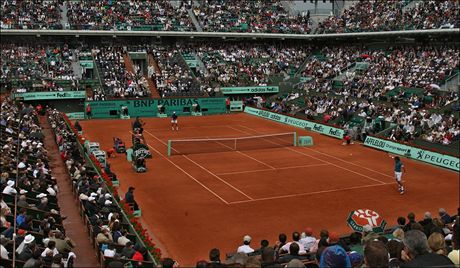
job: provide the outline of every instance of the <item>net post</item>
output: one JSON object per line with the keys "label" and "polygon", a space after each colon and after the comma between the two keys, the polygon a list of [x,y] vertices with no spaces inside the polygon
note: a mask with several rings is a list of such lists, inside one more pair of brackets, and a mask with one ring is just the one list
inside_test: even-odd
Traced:
{"label": "net post", "polygon": [[293,136],[294,136],[293,146],[297,146],[297,135],[295,131]]}
{"label": "net post", "polygon": [[171,140],[168,140],[168,157],[171,156],[171,142],[172,144]]}

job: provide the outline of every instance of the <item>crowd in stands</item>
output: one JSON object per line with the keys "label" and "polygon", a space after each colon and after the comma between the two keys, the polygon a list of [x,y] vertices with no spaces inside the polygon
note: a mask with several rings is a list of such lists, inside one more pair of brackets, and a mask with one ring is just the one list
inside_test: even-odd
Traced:
{"label": "crowd in stands", "polygon": [[151,49],[151,52],[154,56],[160,70],[152,75],[152,79],[155,83],[157,89],[159,90],[160,96],[164,97],[173,96],[187,96],[207,95],[205,91],[200,91],[200,87],[196,79],[191,72],[181,53],[182,49],[175,47],[159,46]]}
{"label": "crowd in stands", "polygon": [[[416,221],[414,213],[409,213],[407,217],[399,217],[395,226],[388,229],[383,233],[376,233],[370,225],[365,225],[362,232],[355,232],[350,235],[341,237],[336,233],[325,230],[315,233],[312,228],[307,228],[302,232],[293,232],[290,239],[285,233],[279,234],[279,240],[271,244],[268,240],[262,239],[260,245],[254,245],[252,239],[249,235],[245,235],[242,240],[242,245],[237,248],[235,252],[228,254],[226,259],[221,258],[220,250],[216,248],[209,250],[209,261],[198,261],[195,267],[310,267],[430,267],[458,267],[459,263],[460,219],[459,215],[451,216],[445,210],[441,208],[437,217],[433,217],[429,211],[425,213],[423,219]],[[170,263],[170,259],[165,259],[163,265]]]}
{"label": "crowd in stands", "polygon": [[[136,235],[130,232],[129,223],[126,219],[122,217],[122,212],[113,195],[103,184],[100,177],[92,166],[88,164],[83,156],[78,144],[76,135],[68,128],[62,115],[59,111],[48,109],[50,123],[56,135],[56,141],[59,147],[61,157],[65,163],[81,207],[84,213],[85,221],[89,228],[91,239],[98,251],[98,256],[101,256],[105,263],[109,267],[121,267],[128,262],[135,267],[146,266],[152,265],[145,247],[138,242]],[[125,196],[125,200],[128,205],[134,206],[135,202],[133,192],[134,188],[130,188],[128,192]],[[104,169],[111,179],[116,180],[116,175],[110,169],[110,165],[107,165]],[[113,265],[119,265],[121,262],[121,266],[110,266]]]}
{"label": "crowd in stands", "polygon": [[[304,10],[296,10],[289,12],[284,6],[282,2],[277,0],[263,1],[245,1],[203,0],[194,5],[189,1],[178,1],[173,4],[169,0],[151,1],[68,1],[56,0],[42,1],[6,0],[1,3],[1,14],[0,28],[5,29],[63,29],[62,22],[68,20],[65,26],[72,29],[95,30],[110,30],[179,31],[196,31],[189,13],[190,8],[204,31],[215,32],[281,33],[292,34],[307,34],[311,32],[310,13]],[[320,22],[314,33],[335,33],[354,32],[450,28],[459,27],[459,6],[457,0],[432,0],[422,1],[394,0],[390,1],[382,0],[360,0],[344,11],[338,16],[331,16]],[[61,18],[61,9],[68,11]]]}
{"label": "crowd in stands", "polygon": [[34,1],[22,0],[3,0],[0,5],[0,29],[62,29],[60,7],[61,0]]}
{"label": "crowd in stands", "polygon": [[300,34],[305,34],[309,33],[311,28],[309,24],[310,20],[309,15],[292,15],[284,8],[282,3],[276,0],[264,1],[259,0],[249,1],[240,0],[236,1],[212,0],[204,0],[201,5],[194,8],[195,15],[202,25],[203,31],[216,32],[237,32],[260,33],[277,33]]}
{"label": "crowd in stands", "polygon": [[153,30],[158,31],[190,31],[194,30],[193,24],[187,12],[185,6],[175,7],[171,6],[171,1],[165,0],[153,1],[67,1],[68,9],[67,16],[72,29],[97,30],[144,30],[149,31]]}
{"label": "crowd in stands", "polygon": [[381,0],[359,0],[349,8],[344,10],[340,16],[331,16],[319,23],[316,33],[336,33],[359,32],[389,31],[400,30],[427,29],[452,28],[459,27],[459,8],[458,1],[454,0],[445,0],[437,1],[433,0],[421,1],[415,1],[415,5],[404,10],[404,6],[412,1],[400,0],[391,1]]}
{"label": "crowd in stands", "polygon": [[6,44],[2,46],[1,55],[1,60],[0,79],[6,83],[15,88],[16,92],[43,91],[64,91],[64,86],[59,83],[59,80],[65,80],[70,81],[70,89],[66,90],[73,90],[78,88],[78,81],[73,72],[72,63],[75,59],[72,51],[67,45],[55,46],[19,46],[11,44]]}
{"label": "crowd in stands", "polygon": [[197,72],[205,87],[210,88],[221,87],[244,86],[265,86],[269,84],[269,77],[273,75],[283,75],[288,76],[298,70],[309,54],[311,49],[309,46],[299,47],[292,47],[277,45],[229,45],[209,46],[199,46],[192,50],[204,63],[205,69]]}
{"label": "crowd in stands", "polygon": [[129,98],[148,97],[150,93],[146,80],[140,72],[138,71],[134,73],[127,71],[123,56],[124,51],[119,47],[99,47],[93,49],[93,55],[99,71],[103,83],[104,93],[100,94],[103,96],[95,96],[94,99],[105,99],[105,95],[115,98]]}
{"label": "crowd in stands", "polygon": [[73,260],[77,257],[72,251],[75,245],[66,235],[66,231],[62,225],[65,218],[61,215],[57,200],[58,187],[48,162],[49,153],[44,147],[44,138],[35,109],[31,105],[21,104],[17,105],[8,100],[3,100],[1,105],[0,126],[2,134],[0,142],[1,146],[0,152],[1,166],[0,186],[1,192],[1,254],[2,264],[10,262],[14,257],[19,265],[26,267],[40,267],[44,266],[61,267],[72,267]]}

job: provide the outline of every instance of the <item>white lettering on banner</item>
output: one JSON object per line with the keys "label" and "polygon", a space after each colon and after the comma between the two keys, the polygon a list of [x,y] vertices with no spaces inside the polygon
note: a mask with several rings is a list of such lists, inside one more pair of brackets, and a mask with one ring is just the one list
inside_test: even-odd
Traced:
{"label": "white lettering on banner", "polygon": [[410,146],[390,141],[368,136],[365,141],[364,145],[392,153],[402,155],[417,160],[451,169],[458,171],[460,171],[460,159],[456,157],[433,152],[415,147]]}
{"label": "white lettering on banner", "polygon": [[329,126],[317,123],[315,123],[305,120],[287,116],[271,112],[250,107],[246,107],[245,110],[246,113],[258,116],[272,120],[277,122],[286,124],[292,126],[303,128],[308,128],[309,131],[311,127],[312,131],[340,139],[342,139],[344,131],[342,129]]}

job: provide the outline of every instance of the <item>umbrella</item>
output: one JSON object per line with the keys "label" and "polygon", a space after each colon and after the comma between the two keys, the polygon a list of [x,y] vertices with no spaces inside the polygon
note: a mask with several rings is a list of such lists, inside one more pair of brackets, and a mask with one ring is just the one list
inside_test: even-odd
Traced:
{"label": "umbrella", "polygon": [[379,233],[383,232],[387,224],[385,220],[376,212],[372,210],[368,209],[357,209],[359,210],[352,211],[349,215],[347,221],[348,225],[356,232],[362,232],[365,225],[370,225],[373,229],[374,232]]}

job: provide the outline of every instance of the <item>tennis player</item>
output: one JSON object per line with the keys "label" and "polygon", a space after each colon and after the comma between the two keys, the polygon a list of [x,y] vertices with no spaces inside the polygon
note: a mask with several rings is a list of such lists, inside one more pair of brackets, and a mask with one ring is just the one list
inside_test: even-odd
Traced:
{"label": "tennis player", "polygon": [[406,173],[406,170],[404,165],[398,156],[394,156],[390,155],[390,157],[394,159],[395,161],[394,169],[396,182],[397,182],[399,186],[399,190],[400,194],[404,194],[404,187],[402,181],[402,176],[403,172]]}
{"label": "tennis player", "polygon": [[176,128],[177,132],[179,130],[178,123],[178,117],[175,111],[174,111],[172,115],[171,124],[171,125],[173,132]]}

